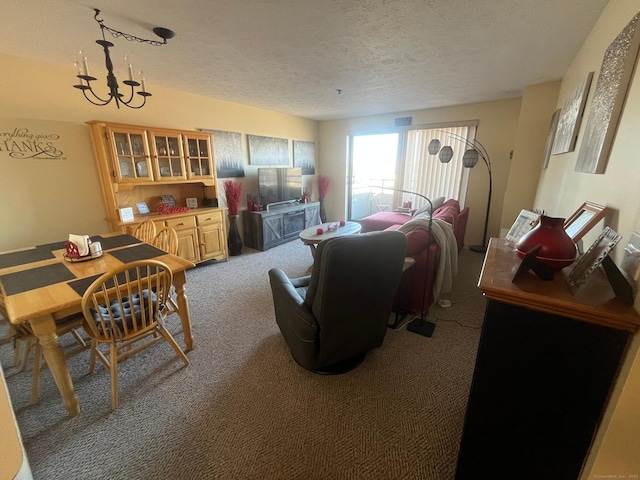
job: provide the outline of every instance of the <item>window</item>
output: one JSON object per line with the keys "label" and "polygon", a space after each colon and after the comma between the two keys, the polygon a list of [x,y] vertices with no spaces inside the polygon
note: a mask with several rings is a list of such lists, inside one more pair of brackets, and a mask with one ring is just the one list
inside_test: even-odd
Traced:
{"label": "window", "polygon": [[[434,125],[429,128],[414,128],[401,131],[372,134],[353,135],[349,137],[349,189],[348,193],[349,219],[358,220],[379,211],[389,211],[410,205],[413,210],[427,203],[425,199],[407,192],[414,192],[432,199],[442,196],[456,199],[464,206],[468,179],[468,169],[464,168],[462,160],[464,153],[468,148],[464,141],[472,141],[475,136],[477,122],[472,121],[463,123]],[[442,163],[438,154],[430,154],[428,148],[432,139],[438,139],[442,147],[449,146],[453,149],[453,157],[446,163]]]}

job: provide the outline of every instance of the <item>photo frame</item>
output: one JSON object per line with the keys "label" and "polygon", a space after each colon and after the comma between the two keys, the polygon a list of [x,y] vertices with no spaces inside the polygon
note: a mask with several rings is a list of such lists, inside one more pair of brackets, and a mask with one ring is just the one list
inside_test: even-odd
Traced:
{"label": "photo frame", "polygon": [[620,118],[640,47],[640,14],[638,12],[609,46],[605,52],[599,75],[594,92],[588,119],[575,167],[575,171],[596,174],[604,173]]}
{"label": "photo frame", "polygon": [[604,230],[584,254],[580,257],[567,277],[570,290],[574,293],[586,282],[588,278],[603,261],[620,240],[623,237],[607,226]]}
{"label": "photo frame", "polygon": [[301,141],[293,140],[293,166],[301,168],[303,175],[311,175],[315,174],[315,142]]}
{"label": "photo frame", "polygon": [[575,244],[602,219],[606,216],[610,209],[604,206],[589,202],[584,202],[565,222],[564,227],[565,231],[574,242]]}
{"label": "photo frame", "polygon": [[252,165],[289,165],[289,141],[286,139],[253,135],[247,135],[249,151],[249,160]]}
{"label": "photo frame", "polygon": [[575,150],[576,143],[580,128],[590,87],[594,72],[589,72],[584,80],[574,88],[565,101],[558,123],[552,150],[552,155],[561,154],[570,152]]}
{"label": "photo frame", "polygon": [[532,229],[538,222],[540,214],[531,211],[523,209],[514,222],[507,234],[505,239],[508,244],[514,247],[516,247],[521,237]]}

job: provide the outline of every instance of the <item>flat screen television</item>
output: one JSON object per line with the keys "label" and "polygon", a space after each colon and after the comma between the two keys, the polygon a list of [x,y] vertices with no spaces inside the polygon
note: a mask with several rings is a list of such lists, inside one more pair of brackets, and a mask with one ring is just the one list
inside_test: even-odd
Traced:
{"label": "flat screen television", "polygon": [[264,207],[273,203],[298,200],[302,197],[302,173],[301,168],[278,167],[272,168],[258,168],[258,173],[260,204]]}

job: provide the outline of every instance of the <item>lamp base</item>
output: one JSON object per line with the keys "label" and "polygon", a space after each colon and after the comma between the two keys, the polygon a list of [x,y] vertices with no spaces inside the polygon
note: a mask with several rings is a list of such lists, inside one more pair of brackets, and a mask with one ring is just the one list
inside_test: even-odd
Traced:
{"label": "lamp base", "polygon": [[420,317],[416,317],[407,325],[407,330],[428,337],[432,337],[435,327],[435,323],[427,321]]}
{"label": "lamp base", "polygon": [[480,253],[485,254],[487,250],[487,246],[485,245],[473,245],[469,247],[469,250],[476,253]]}

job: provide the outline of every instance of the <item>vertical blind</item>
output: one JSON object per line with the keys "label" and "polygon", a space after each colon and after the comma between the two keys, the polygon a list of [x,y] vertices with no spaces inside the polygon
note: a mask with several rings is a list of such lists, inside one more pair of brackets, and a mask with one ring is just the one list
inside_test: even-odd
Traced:
{"label": "vertical blind", "polygon": [[[442,128],[433,128],[408,131],[402,164],[403,173],[402,178],[402,189],[419,193],[433,199],[442,196],[459,200],[463,204],[466,191],[467,175],[463,166],[462,157],[468,146],[455,136],[471,141],[475,136],[475,126],[464,125]],[[453,156],[448,163],[441,163],[438,154],[431,155],[428,150],[429,143],[434,139],[439,139],[441,147],[450,146],[453,150]],[[414,208],[422,206],[426,201],[420,198],[415,198]]]}

